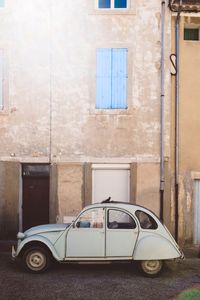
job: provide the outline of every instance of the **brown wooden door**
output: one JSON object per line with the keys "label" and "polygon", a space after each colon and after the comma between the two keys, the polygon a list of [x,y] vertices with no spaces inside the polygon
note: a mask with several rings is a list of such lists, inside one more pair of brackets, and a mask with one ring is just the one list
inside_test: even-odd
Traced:
{"label": "brown wooden door", "polygon": [[[44,224],[49,224],[49,178],[48,174],[46,174],[35,172],[26,172],[27,168],[23,173],[23,207],[22,205],[23,213],[23,231],[33,226]],[[41,168],[41,165],[38,166]]]}

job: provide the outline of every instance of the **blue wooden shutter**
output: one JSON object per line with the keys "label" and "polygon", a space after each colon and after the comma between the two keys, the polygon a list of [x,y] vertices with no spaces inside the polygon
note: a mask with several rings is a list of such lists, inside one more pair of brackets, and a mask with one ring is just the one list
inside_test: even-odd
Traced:
{"label": "blue wooden shutter", "polygon": [[110,8],[111,6],[111,0],[99,0],[98,3],[99,1],[99,6],[97,7],[102,8]]}
{"label": "blue wooden shutter", "polygon": [[114,3],[114,8],[127,8],[127,0],[115,0]]}
{"label": "blue wooden shutter", "polygon": [[4,0],[0,0],[0,7],[4,7]]}
{"label": "blue wooden shutter", "polygon": [[114,108],[120,108],[124,109],[127,108],[127,76],[128,78],[127,71],[127,56],[128,50],[123,48],[121,49],[112,49],[112,96],[111,107]]}
{"label": "blue wooden shutter", "polygon": [[96,108],[102,108],[106,109],[111,108],[111,90],[112,92],[111,85],[111,64],[112,60],[111,58],[112,50],[110,49],[97,49],[97,56],[96,79]]}
{"label": "blue wooden shutter", "polygon": [[0,110],[3,109],[3,51],[4,50],[0,49]]}

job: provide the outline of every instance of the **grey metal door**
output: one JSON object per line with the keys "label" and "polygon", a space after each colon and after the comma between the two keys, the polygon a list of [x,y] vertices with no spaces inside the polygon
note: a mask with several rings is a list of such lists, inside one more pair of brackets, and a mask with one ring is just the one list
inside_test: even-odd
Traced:
{"label": "grey metal door", "polygon": [[194,183],[194,243],[196,244],[200,244],[200,180],[195,180]]}

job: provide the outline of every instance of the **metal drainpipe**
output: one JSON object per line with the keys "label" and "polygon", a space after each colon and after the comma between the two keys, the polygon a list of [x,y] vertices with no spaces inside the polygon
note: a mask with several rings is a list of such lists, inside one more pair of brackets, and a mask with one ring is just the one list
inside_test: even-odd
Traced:
{"label": "metal drainpipe", "polygon": [[165,97],[164,92],[165,92],[164,85],[164,81],[165,77],[164,76],[165,69],[164,64],[165,64],[164,60],[165,50],[164,52],[165,46],[165,1],[163,0],[161,2],[161,87],[160,108],[160,126],[161,130],[160,139],[160,218],[162,222],[164,218],[164,190],[165,180],[164,159],[164,131],[165,127],[164,110],[164,101]]}
{"label": "metal drainpipe", "polygon": [[176,63],[176,70],[175,91],[175,238],[177,242],[178,240],[178,233],[179,213],[178,215],[179,209],[179,205],[178,201],[179,195],[179,40],[180,20],[180,16],[182,4],[182,0],[180,0],[179,8],[176,19],[175,30],[175,43]]}

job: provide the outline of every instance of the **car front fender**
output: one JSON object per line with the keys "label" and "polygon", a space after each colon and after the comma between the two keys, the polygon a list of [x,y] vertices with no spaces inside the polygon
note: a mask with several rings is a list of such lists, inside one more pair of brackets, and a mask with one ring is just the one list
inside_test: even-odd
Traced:
{"label": "car front fender", "polygon": [[145,235],[141,238],[139,238],[134,251],[133,258],[135,260],[162,260],[173,259],[178,258],[182,256],[182,254],[176,246],[177,245],[173,245],[170,241],[163,237],[158,235]]}
{"label": "car front fender", "polygon": [[18,244],[17,250],[15,254],[15,257],[19,256],[21,252],[24,248],[26,246],[30,243],[30,244],[34,242],[35,243],[39,242],[40,243],[44,244],[49,250],[52,254],[52,255],[55,259],[59,261],[63,260],[63,258],[59,257],[59,256],[56,251],[52,243],[50,243],[48,239],[44,237],[38,235],[34,235],[29,237],[28,237],[23,240],[22,240],[20,244]]}

